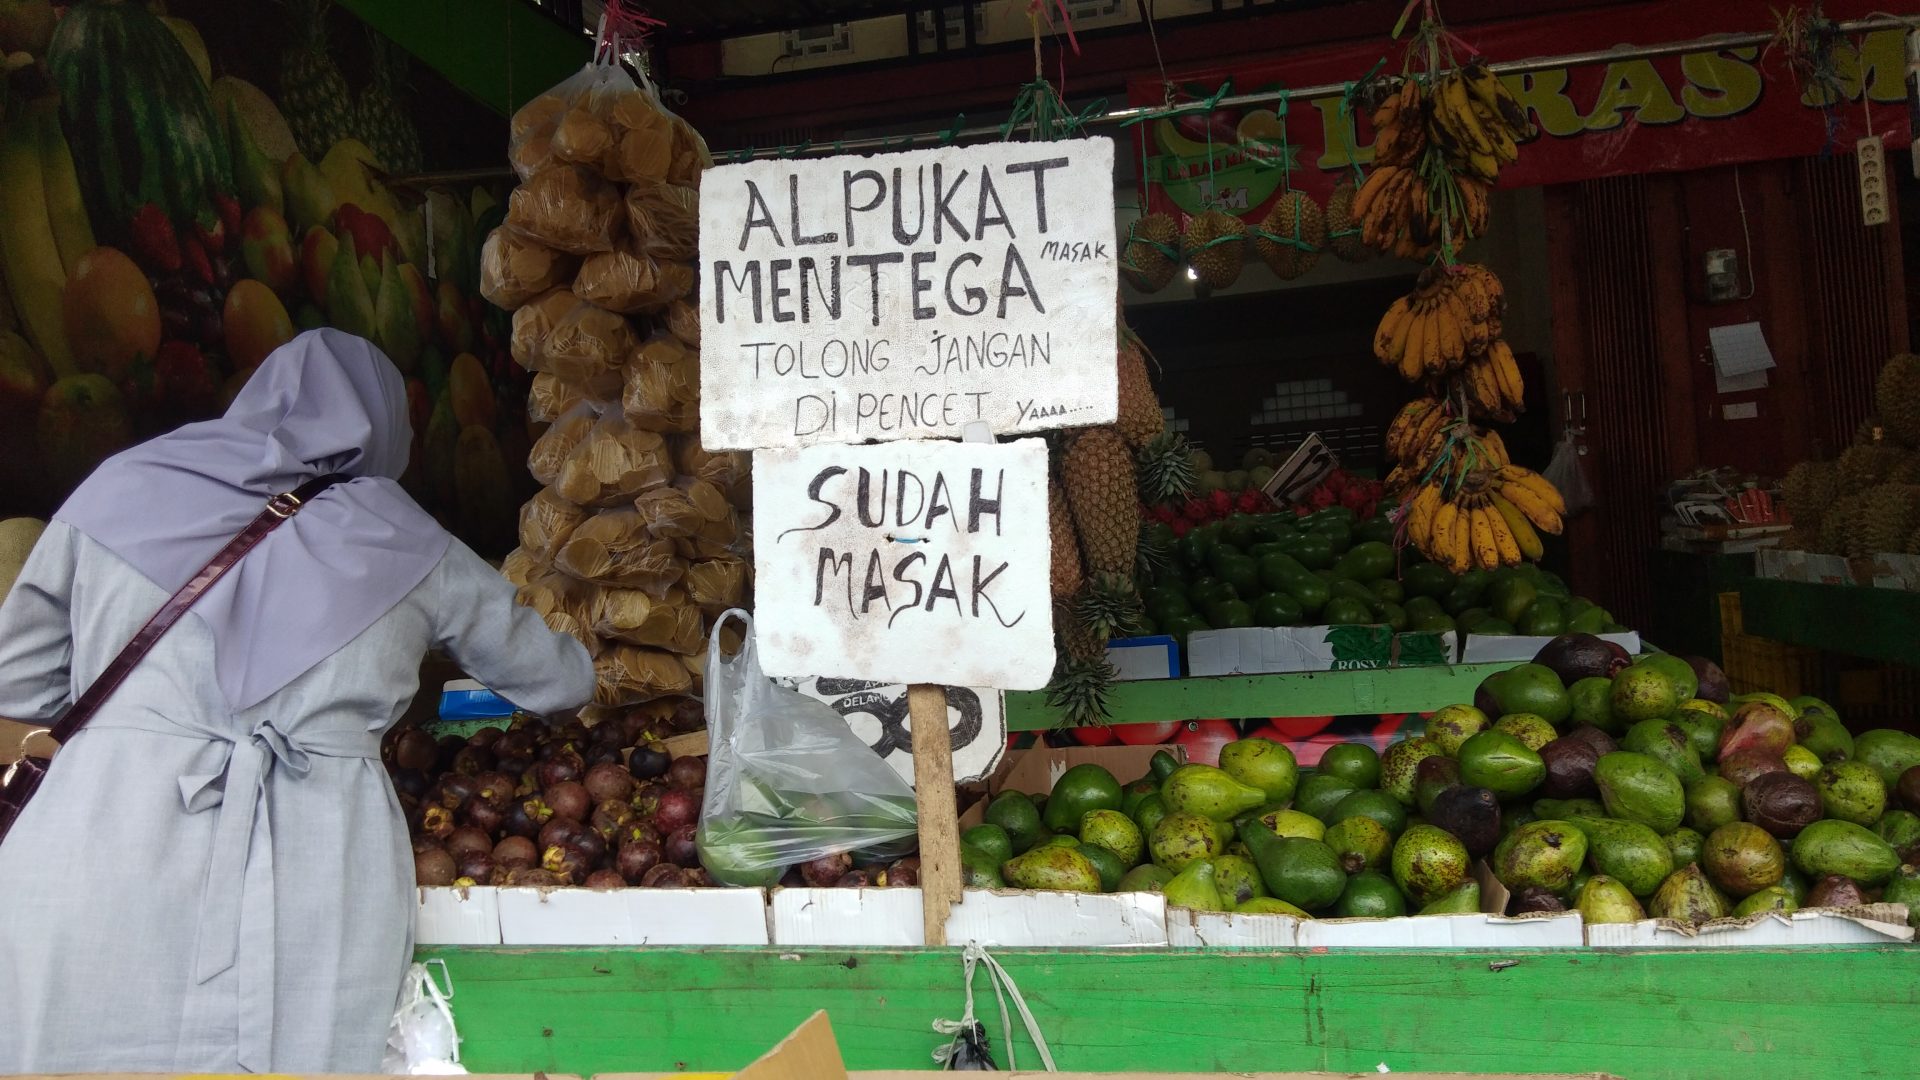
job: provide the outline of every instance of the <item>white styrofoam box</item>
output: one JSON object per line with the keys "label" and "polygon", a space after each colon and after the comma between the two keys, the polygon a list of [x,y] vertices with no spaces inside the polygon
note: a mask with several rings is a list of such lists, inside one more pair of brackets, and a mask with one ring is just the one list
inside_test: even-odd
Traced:
{"label": "white styrofoam box", "polygon": [[771,944],[779,945],[862,946],[921,946],[925,944],[923,895],[919,888],[894,887],[886,888],[779,888],[770,893]]}
{"label": "white styrofoam box", "polygon": [[[1461,659],[1462,663],[1508,662],[1529,662],[1554,638],[1541,636],[1501,635],[1490,636],[1470,634],[1465,639]],[[1602,640],[1618,644],[1630,655],[1638,655],[1641,650],[1641,639],[1636,631],[1596,635]]]}
{"label": "white styrofoam box", "polygon": [[418,888],[414,917],[415,943],[422,945],[497,945],[501,943],[500,913],[497,888],[487,886],[475,886],[466,889],[445,887]]}
{"label": "white styrofoam box", "polygon": [[1273,914],[1243,914],[1199,911],[1170,906],[1166,913],[1168,944],[1177,947],[1241,947],[1290,948],[1297,946],[1302,920],[1292,916]]}
{"label": "white styrofoam box", "polygon": [[1904,905],[1877,904],[1845,909],[1812,909],[1787,913],[1769,912],[1742,919],[1716,920],[1695,929],[1675,922],[1649,919],[1626,923],[1592,924],[1586,927],[1587,944],[1594,947],[1712,948],[1717,947],[1759,948],[1781,946],[1855,944],[1882,944],[1914,941],[1916,931],[1907,925]]}
{"label": "white styrofoam box", "polygon": [[765,890],[757,889],[628,889],[616,890],[505,888],[498,890],[501,945],[764,945],[769,943]]}
{"label": "white styrofoam box", "polygon": [[1307,948],[1538,948],[1581,947],[1585,942],[1581,918],[1577,911],[1515,918],[1485,913],[1415,916],[1381,919],[1338,919],[1312,920],[1300,923],[1298,945]]}
{"label": "white styrofoam box", "polygon": [[967,889],[947,920],[946,937],[950,946],[974,942],[985,946],[1030,947],[1165,946],[1168,942],[1165,900],[1161,894],[1146,892],[1107,894],[1064,892],[1032,892]]}
{"label": "white styrofoam box", "polygon": [[[1405,666],[1428,666],[1452,663],[1458,649],[1454,633],[1410,632],[1397,635],[1384,625],[1352,627],[1309,626],[1301,627],[1260,627],[1199,631],[1190,634],[1187,643],[1187,673],[1197,677],[1226,675],[1349,670],[1374,670]],[[1345,648],[1351,655],[1337,655],[1334,638],[1343,634],[1348,638]]]}
{"label": "white styrofoam box", "polygon": [[1120,681],[1135,681],[1178,678],[1180,668],[1179,645],[1171,635],[1150,635],[1139,637],[1113,639],[1107,644],[1106,657],[1116,671],[1115,680]]}

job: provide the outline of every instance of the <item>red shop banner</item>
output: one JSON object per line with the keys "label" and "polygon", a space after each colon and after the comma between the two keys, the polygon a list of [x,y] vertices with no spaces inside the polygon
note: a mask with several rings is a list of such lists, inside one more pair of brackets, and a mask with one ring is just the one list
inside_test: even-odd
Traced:
{"label": "red shop banner", "polygon": [[[1906,33],[1896,28],[1851,35],[1834,55],[1842,98],[1833,102],[1799,84],[1781,49],[1703,47],[1685,54],[1560,67],[1502,77],[1541,132],[1500,175],[1500,187],[1525,187],[1628,174],[1674,171],[1851,150],[1857,138],[1879,133],[1890,150],[1908,145]],[[1371,161],[1373,133],[1363,107],[1337,96],[1291,101],[1285,89],[1359,81],[1377,66],[1398,72],[1405,44],[1368,42],[1235,67],[1171,75],[1177,101],[1202,101],[1226,88],[1229,95],[1271,92],[1272,104],[1192,112],[1139,124],[1134,151],[1144,162],[1149,211],[1190,214],[1212,204],[1256,222],[1289,186],[1322,202],[1335,184]],[[1458,35],[1493,63],[1622,47],[1624,32],[1649,45],[1768,30],[1778,23],[1774,9],[1764,0],[1728,0],[1707,4],[1648,3],[1463,28]],[[1155,74],[1129,81],[1129,103],[1150,106],[1166,100],[1166,88]],[[1873,0],[1827,3],[1826,15],[1834,21],[1867,17],[1875,11]]]}

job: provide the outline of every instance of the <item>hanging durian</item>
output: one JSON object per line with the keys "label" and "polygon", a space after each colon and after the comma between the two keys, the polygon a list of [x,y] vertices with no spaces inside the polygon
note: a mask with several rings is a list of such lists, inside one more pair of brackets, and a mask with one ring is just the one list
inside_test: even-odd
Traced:
{"label": "hanging durian", "polygon": [[1888,439],[1908,448],[1920,448],[1920,356],[1903,353],[1892,358],[1881,371],[1876,387],[1875,403],[1879,418]]}

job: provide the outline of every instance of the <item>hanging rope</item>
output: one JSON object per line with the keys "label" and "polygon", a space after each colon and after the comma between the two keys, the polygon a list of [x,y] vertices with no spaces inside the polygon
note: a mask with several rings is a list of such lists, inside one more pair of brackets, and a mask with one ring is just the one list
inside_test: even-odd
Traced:
{"label": "hanging rope", "polygon": [[978,1033],[980,1025],[976,1019],[973,986],[976,968],[985,965],[997,1000],[1002,1026],[1002,1040],[1007,1052],[1009,1072],[1019,1068],[1007,1002],[1011,998],[1029,1037],[1040,1056],[1046,1072],[1058,1071],[1043,1033],[1013,978],[996,959],[977,943],[969,942],[962,952],[965,1009],[961,1020],[936,1019],[931,1026],[935,1032],[952,1038],[952,1042],[934,1051],[933,1058],[944,1065],[964,1050],[968,1041],[984,1053]]}

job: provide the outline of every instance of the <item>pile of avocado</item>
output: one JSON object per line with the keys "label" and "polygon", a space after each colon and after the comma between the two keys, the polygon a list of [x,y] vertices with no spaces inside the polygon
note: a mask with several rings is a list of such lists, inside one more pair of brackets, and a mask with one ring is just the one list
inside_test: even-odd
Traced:
{"label": "pile of avocado", "polygon": [[1491,676],[1478,695],[1485,708],[1461,703],[1433,714],[1425,733],[1394,744],[1381,756],[1362,743],[1331,746],[1315,769],[1300,769],[1287,747],[1256,737],[1227,744],[1216,768],[1155,754],[1149,774],[1125,785],[1096,764],[1069,768],[1045,797],[1003,791],[986,805],[985,822],[962,835],[968,885],[1096,892],[1159,890],[1174,907],[1312,917],[1374,917],[1479,911],[1483,897],[1472,867],[1481,858],[1512,895],[1509,912],[1579,910],[1588,922],[1631,921],[1651,916],[1697,922],[1730,915],[1887,900],[1920,908],[1920,738],[1888,729],[1851,736],[1829,705],[1759,693],[1729,698],[1713,665],[1657,653],[1630,662],[1590,635],[1567,635],[1541,652],[1543,660]]}
{"label": "pile of avocado", "polygon": [[1142,583],[1147,633],[1170,634],[1185,645],[1187,635],[1197,630],[1249,627],[1378,624],[1400,631],[1552,636],[1565,632],[1614,633],[1622,629],[1603,608],[1570,594],[1562,579],[1529,563],[1492,572],[1476,570],[1457,575],[1422,558],[1412,547],[1394,548],[1394,523],[1381,516],[1358,520],[1349,508],[1334,506],[1299,517],[1291,513],[1241,514],[1194,528],[1176,539],[1166,524],[1151,526],[1173,556]]}

